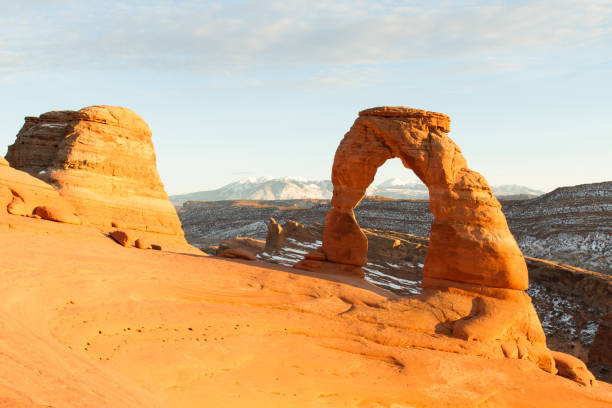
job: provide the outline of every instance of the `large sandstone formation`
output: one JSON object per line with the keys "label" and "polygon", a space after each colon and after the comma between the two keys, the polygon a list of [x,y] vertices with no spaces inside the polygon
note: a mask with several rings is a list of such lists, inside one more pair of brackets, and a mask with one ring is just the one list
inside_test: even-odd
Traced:
{"label": "large sandstone formation", "polygon": [[92,224],[110,226],[113,222],[126,228],[171,234],[182,234],[181,225],[172,206],[168,200],[156,168],[156,158],[148,126],[137,114],[126,108],[103,106],[94,106],[75,111],[52,111],[36,117],[28,117],[14,144],[9,147],[6,158],[14,168],[25,171],[57,187],[63,196],[71,200],[81,213]]}
{"label": "large sandstone formation", "polygon": [[15,143],[9,147],[6,158],[14,168],[24,171],[56,187],[62,196],[69,200],[89,223],[109,229],[114,227],[151,234],[157,234],[186,247],[181,225],[175,210],[169,201],[157,171],[155,154],[148,125],[135,113],[127,108],[107,106],[92,106],[76,111],[52,111],[36,117],[26,117],[24,126],[18,134]]}
{"label": "large sandstone formation", "polygon": [[363,198],[379,167],[389,159],[399,157],[407,168],[411,169],[428,187],[431,201],[430,208],[434,216],[428,253],[424,274],[427,278],[449,280],[491,287],[525,290],[528,284],[527,269],[521,253],[509,230],[500,206],[485,179],[478,173],[469,169],[466,160],[457,146],[446,134],[450,129],[450,119],[445,115],[413,109],[384,107],[362,111],[349,132],[345,136],[336,152],[332,173],[334,188],[332,203],[333,208],[327,215],[322,249],[328,261],[360,267],[366,263],[367,241],[355,220],[353,209]]}
{"label": "large sandstone formation", "polygon": [[[334,191],[331,209],[326,216],[322,247],[308,254],[295,267],[300,269],[363,276],[362,266],[367,262],[368,240],[355,219],[353,210],[364,196],[379,167],[389,159],[397,157],[422,180],[429,190],[430,209],[434,216],[423,274],[423,294],[413,300],[405,319],[411,321],[412,328],[439,333],[470,341],[477,341],[487,347],[497,344],[505,357],[529,359],[546,371],[556,374],[555,361],[560,359],[549,352],[539,319],[527,294],[528,280],[526,263],[509,229],[501,208],[484,177],[469,168],[459,148],[447,135],[450,130],[450,119],[442,114],[401,107],[383,107],[363,110],[336,150],[332,172]],[[562,361],[560,374],[588,385],[594,383],[594,378],[584,367]],[[437,316],[427,324],[430,314]]]}

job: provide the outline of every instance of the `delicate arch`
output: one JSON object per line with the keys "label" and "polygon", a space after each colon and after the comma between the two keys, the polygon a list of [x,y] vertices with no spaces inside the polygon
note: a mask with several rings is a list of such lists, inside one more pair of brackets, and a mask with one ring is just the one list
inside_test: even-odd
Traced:
{"label": "delicate arch", "polygon": [[336,151],[332,172],[333,194],[332,209],[327,213],[321,252],[325,261],[358,267],[365,265],[367,258],[367,240],[355,220],[353,209],[364,196],[378,169],[386,160],[397,157],[423,181],[429,189],[430,209],[434,216],[427,255],[424,267],[424,285],[429,280],[448,280],[492,287],[525,290],[528,284],[526,264],[517,244],[510,232],[504,215],[486,180],[478,173],[469,169],[466,161],[457,145],[446,135],[450,130],[450,119],[443,114],[402,107],[383,107],[369,109],[361,112],[348,133],[344,137]]}

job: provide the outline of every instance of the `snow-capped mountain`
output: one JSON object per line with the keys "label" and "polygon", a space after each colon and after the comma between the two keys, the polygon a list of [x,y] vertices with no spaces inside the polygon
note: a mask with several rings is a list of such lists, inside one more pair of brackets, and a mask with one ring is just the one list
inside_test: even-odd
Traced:
{"label": "snow-capped mountain", "polygon": [[367,195],[374,196],[381,196],[398,199],[428,199],[428,189],[421,181],[416,178],[410,181],[405,181],[397,178],[393,178],[376,185],[371,185],[367,190]]}
{"label": "snow-capped mountain", "polygon": [[327,180],[314,181],[296,177],[275,178],[269,177],[261,177],[259,178],[246,178],[224,186],[215,190],[203,191],[179,195],[170,196],[170,201],[177,204],[180,204],[186,201],[209,201],[232,200],[240,199],[243,200],[277,200],[300,199],[304,198],[313,199],[331,199],[333,188],[331,181]]}
{"label": "snow-capped mountain", "polygon": [[[187,194],[170,196],[171,203],[180,204],[186,201],[254,200],[279,200],[302,199],[330,199],[333,192],[333,186],[330,180],[309,180],[298,177],[275,178],[271,177],[261,177],[259,178],[246,178],[214,190],[196,192]],[[408,181],[393,178],[367,188],[367,195],[374,196],[381,196],[398,199],[428,199],[428,191],[426,186],[416,178]],[[533,197],[543,194],[541,191],[518,185],[492,186],[493,191],[498,197],[505,196],[517,196],[521,195]]]}

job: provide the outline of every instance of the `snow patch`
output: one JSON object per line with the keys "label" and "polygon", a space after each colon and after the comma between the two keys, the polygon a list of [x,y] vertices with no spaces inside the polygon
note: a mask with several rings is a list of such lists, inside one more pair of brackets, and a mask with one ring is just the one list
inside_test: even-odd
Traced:
{"label": "snow patch", "polygon": [[298,254],[300,255],[304,255],[308,253],[308,251],[305,251],[293,248],[287,247],[282,249],[285,251],[286,251]]}
{"label": "snow patch", "polygon": [[60,128],[65,127],[69,124],[65,123],[45,123],[39,125],[40,127],[55,128]]}

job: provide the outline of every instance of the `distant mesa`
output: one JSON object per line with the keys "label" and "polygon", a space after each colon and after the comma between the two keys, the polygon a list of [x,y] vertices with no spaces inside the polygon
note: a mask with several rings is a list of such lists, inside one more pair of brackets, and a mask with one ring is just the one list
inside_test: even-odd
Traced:
{"label": "distant mesa", "polygon": [[9,146],[6,158],[12,167],[25,172],[55,187],[64,198],[70,202],[88,223],[109,229],[117,225],[124,229],[159,235],[176,246],[194,250],[185,241],[180,221],[165,191],[157,170],[155,153],[149,127],[141,117],[127,108],[108,106],[90,106],[77,111],[54,111],[45,113],[37,117],[27,117],[13,145]]}

